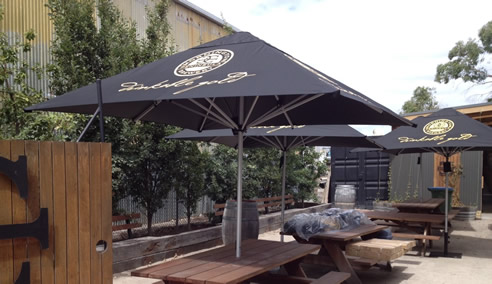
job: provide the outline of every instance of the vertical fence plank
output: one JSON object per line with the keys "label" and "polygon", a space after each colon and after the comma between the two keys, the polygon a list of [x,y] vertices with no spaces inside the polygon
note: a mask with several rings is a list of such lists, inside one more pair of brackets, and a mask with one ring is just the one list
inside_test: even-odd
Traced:
{"label": "vertical fence plank", "polygon": [[[19,192],[16,185],[12,182],[12,201],[13,223],[16,224],[24,224],[27,220],[27,216],[26,212],[27,208],[25,200],[20,197]],[[27,251],[26,247],[27,243],[27,238],[17,238],[13,240],[14,251],[13,249],[14,257],[14,279],[17,279],[20,273],[23,262],[27,260]],[[11,161],[17,161],[19,156],[25,155],[25,145],[24,141],[14,140],[16,141],[11,141]]]}
{"label": "vertical fence plank", "polygon": [[83,218],[79,218],[79,266],[80,276],[79,274],[80,283],[91,283],[91,266],[90,262],[91,252],[91,229],[90,192],[89,151],[89,143],[78,143],[77,145],[78,157],[77,155],[78,163],[78,200],[79,204],[78,208],[79,212],[79,216],[83,216]]}
{"label": "vertical fence plank", "polygon": [[[0,240],[0,283],[14,283],[13,252],[13,240]],[[0,199],[2,202],[2,206],[0,206],[0,225],[8,225],[13,223],[12,215],[12,181],[5,175],[0,173]],[[10,141],[0,140],[0,156],[9,160],[11,159],[11,146]]]}
{"label": "vertical fence plank", "polygon": [[41,142],[40,147],[39,167],[40,175],[40,208],[48,208],[49,239],[49,248],[45,249],[41,251],[41,284],[54,284],[54,228],[53,201],[53,173],[52,150],[52,142]]}
{"label": "vertical fence plank", "polygon": [[66,185],[66,196],[67,218],[67,284],[75,284],[79,283],[79,255],[78,251],[79,247],[79,229],[78,225],[79,221],[78,211],[77,162],[77,149],[75,143],[65,143]]}
{"label": "vertical fence plank", "polygon": [[91,283],[96,284],[100,284],[102,272],[101,269],[101,261],[102,259],[101,254],[96,251],[96,245],[98,241],[102,239],[101,230],[101,177],[100,173],[101,169],[101,155],[100,144],[92,143],[89,145],[90,159],[90,188],[91,232],[91,241],[90,245],[91,259]]}
{"label": "vertical fence plank", "polygon": [[102,212],[101,216],[102,232],[102,239],[107,242],[107,249],[102,255],[102,284],[108,284],[112,283],[112,206],[110,206],[112,203],[112,172],[111,149],[111,144],[107,143],[102,143],[101,147],[101,200]]}
{"label": "vertical fence plank", "polygon": [[[27,222],[33,222],[40,216],[40,199],[39,176],[39,142],[33,141],[25,141],[25,152],[27,159],[28,188],[27,211]],[[28,257],[30,264],[30,277],[31,283],[41,283],[41,268],[40,253],[41,249],[40,242],[37,240],[32,238],[28,238]]]}
{"label": "vertical fence plank", "polygon": [[67,244],[66,237],[66,214],[65,191],[65,154],[64,143],[58,142],[53,142],[53,185],[54,219],[55,261],[55,283],[60,284],[66,284],[66,248]]}

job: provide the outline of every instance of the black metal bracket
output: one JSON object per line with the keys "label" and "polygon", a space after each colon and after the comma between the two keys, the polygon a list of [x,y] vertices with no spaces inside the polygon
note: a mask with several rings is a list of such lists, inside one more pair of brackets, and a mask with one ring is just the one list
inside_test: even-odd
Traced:
{"label": "black metal bracket", "polygon": [[39,240],[42,248],[43,249],[49,248],[49,233],[48,212],[48,208],[40,208],[40,215],[37,220],[31,223],[23,224],[0,225],[0,239],[11,239],[23,237],[33,237]]}
{"label": "black metal bracket", "polygon": [[19,191],[20,197],[27,200],[28,195],[27,172],[27,160],[26,156],[19,156],[18,160],[15,162],[12,161],[3,157],[0,157],[0,172],[6,174],[16,185]]}
{"label": "black metal bracket", "polygon": [[23,262],[22,264],[21,271],[18,278],[17,279],[14,283],[15,284],[29,284],[30,282],[30,262]]}

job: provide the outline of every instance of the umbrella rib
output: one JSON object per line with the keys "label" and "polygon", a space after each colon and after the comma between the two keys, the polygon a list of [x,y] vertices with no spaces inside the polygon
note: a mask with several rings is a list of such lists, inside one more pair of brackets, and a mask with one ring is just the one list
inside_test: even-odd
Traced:
{"label": "umbrella rib", "polygon": [[[282,105],[281,109],[290,126],[293,127],[293,125],[292,121],[289,116],[285,110],[283,106]],[[275,97],[278,103],[280,101],[279,97],[276,95]]]}
{"label": "umbrella rib", "polygon": [[[171,101],[171,103],[184,109],[198,115],[203,117],[205,116],[204,114],[190,108],[175,101]],[[226,127],[230,127],[232,126],[224,122],[214,118],[210,117],[208,119],[212,120],[220,124],[225,126]]]}
{"label": "umbrella rib", "polygon": [[[210,115],[211,114],[217,119],[220,121],[222,121],[222,124],[234,129],[235,128],[237,127],[233,126],[236,124],[231,124],[231,120],[230,122],[227,117],[222,117],[218,114],[212,111],[210,111]],[[207,111],[207,108],[196,100],[194,99],[189,99],[190,101],[203,110]],[[208,100],[210,99],[206,99],[210,104],[212,102]]]}
{"label": "umbrella rib", "polygon": [[287,147],[286,149],[292,149],[292,148],[297,146],[297,144],[293,144],[299,139],[299,136],[296,136],[293,140]]}
{"label": "umbrella rib", "polygon": [[249,138],[253,140],[263,144],[269,147],[272,146],[275,148],[276,148],[278,147],[274,144],[271,144],[264,141],[253,136],[249,136]]}
{"label": "umbrella rib", "polygon": [[[209,114],[211,110],[212,106],[210,105],[206,114],[205,118],[204,118],[200,127],[200,130],[198,131],[202,131],[206,121],[207,121],[207,120],[209,116]],[[215,100],[215,98],[212,99]]]}
{"label": "umbrella rib", "polygon": [[[274,136],[274,137],[276,140],[278,144],[281,148],[281,149],[285,149],[285,143],[283,143],[279,140],[278,136]],[[285,136],[284,137],[285,139]]]}
{"label": "umbrella rib", "polygon": [[209,98],[205,98],[205,100],[211,104],[223,117],[226,120],[232,125],[234,129],[238,129],[239,128],[237,124],[227,115],[225,114],[223,110],[219,107]]}
{"label": "umbrella rib", "polygon": [[[251,123],[251,126],[256,126],[256,122],[259,120],[260,120],[276,111],[278,111],[278,106],[275,106],[268,111],[263,114],[264,115],[259,116],[256,120]],[[301,96],[288,103],[286,106],[289,106],[303,99],[306,95],[302,96]],[[277,115],[279,115],[278,113]]]}
{"label": "umbrella rib", "polygon": [[[273,144],[273,147],[280,149],[282,149],[281,144],[276,144],[275,141],[273,141],[270,137],[262,136],[263,138],[264,139],[270,143],[272,146]],[[274,136],[275,138],[277,137],[275,136]]]}
{"label": "umbrella rib", "polygon": [[245,119],[243,124],[246,125],[247,125],[249,119],[254,109],[259,98],[259,96],[256,96]]}
{"label": "umbrella rib", "polygon": [[151,111],[157,107],[161,102],[161,100],[157,101],[155,101],[148,107],[142,112],[140,113],[131,120],[135,121],[139,121],[140,120],[144,117]]}
{"label": "umbrella rib", "polygon": [[305,142],[304,140],[305,144],[308,144],[316,141],[321,139],[323,137],[312,137],[311,139],[307,139]]}
{"label": "umbrella rib", "polygon": [[265,117],[261,119],[255,121],[254,124],[257,125],[262,123],[266,121],[283,113],[283,111],[287,112],[303,105],[322,96],[324,94],[319,94],[311,96],[307,98],[303,100],[301,100],[307,96],[308,95],[304,95],[298,100],[294,103],[288,104],[285,106],[285,110],[280,110],[278,109]]}

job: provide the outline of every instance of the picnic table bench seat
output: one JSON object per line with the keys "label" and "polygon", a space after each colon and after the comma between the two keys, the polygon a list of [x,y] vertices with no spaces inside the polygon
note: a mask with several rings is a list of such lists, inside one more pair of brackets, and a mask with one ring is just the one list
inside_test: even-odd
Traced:
{"label": "picnic table bench seat", "polygon": [[256,277],[252,279],[252,282],[262,284],[339,284],[346,280],[350,277],[349,273],[334,271],[330,271],[317,279],[302,277],[280,274],[266,273]]}
{"label": "picnic table bench seat", "polygon": [[372,259],[378,261],[390,261],[398,258],[402,256],[417,244],[413,241],[390,240],[384,239],[370,239],[368,240],[358,241],[346,245],[346,251],[345,249],[347,255],[361,257],[367,259]]}

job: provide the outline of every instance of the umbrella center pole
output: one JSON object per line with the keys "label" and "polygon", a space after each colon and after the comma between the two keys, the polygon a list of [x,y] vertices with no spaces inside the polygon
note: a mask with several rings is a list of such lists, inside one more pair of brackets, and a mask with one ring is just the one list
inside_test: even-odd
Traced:
{"label": "umbrella center pole", "polygon": [[243,156],[243,137],[244,133],[243,130],[238,130],[238,162],[237,185],[237,219],[236,226],[237,224],[236,233],[236,257],[240,259],[241,253],[241,241],[242,235],[241,237],[242,221],[242,178]]}
{"label": "umbrella center pole", "polygon": [[[285,214],[285,198],[286,178],[286,152],[284,149],[283,153],[283,157],[282,174],[282,190],[281,194],[282,198],[281,203],[281,219],[280,230],[282,234],[284,231],[284,226],[285,220],[284,222]],[[284,236],[285,235],[281,234],[281,242],[284,242]]]}
{"label": "umbrella center pole", "polygon": [[449,165],[449,159],[447,155],[446,157],[446,162],[447,166],[443,167],[445,168],[445,219],[444,240],[444,253],[445,257],[448,253],[449,234],[448,233],[448,210],[449,212],[448,204],[449,200],[448,193],[448,189],[449,171],[451,167]]}

